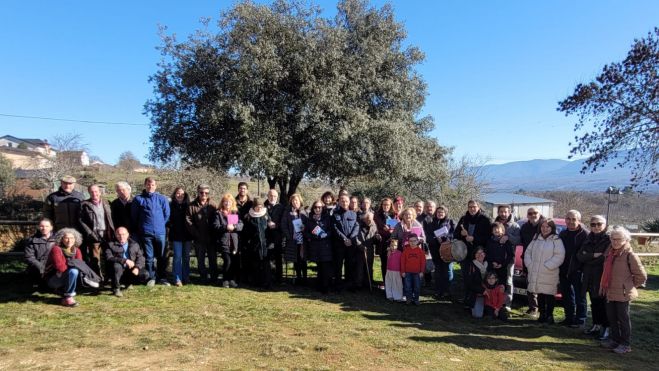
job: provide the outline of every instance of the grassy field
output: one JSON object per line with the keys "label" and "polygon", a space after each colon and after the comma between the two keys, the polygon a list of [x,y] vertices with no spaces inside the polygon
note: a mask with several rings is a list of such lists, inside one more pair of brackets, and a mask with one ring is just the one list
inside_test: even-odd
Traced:
{"label": "grassy field", "polygon": [[577,330],[557,326],[543,327],[521,316],[522,307],[514,311],[513,317],[508,323],[471,319],[461,306],[424,296],[420,307],[388,303],[381,292],[332,294],[323,297],[311,289],[282,284],[269,293],[249,288],[229,289],[191,285],[180,288],[157,286],[153,288],[139,287],[125,292],[124,298],[115,298],[106,291],[96,294],[79,294],[80,307],[71,309],[57,306],[59,299],[53,294],[33,293],[19,278],[20,264],[4,264],[0,268],[0,369],[261,369],[566,369],[630,369],[643,370],[656,368],[656,353],[659,348],[659,269],[652,268],[648,288],[633,305],[633,353],[620,356],[599,348],[597,342],[584,336]]}

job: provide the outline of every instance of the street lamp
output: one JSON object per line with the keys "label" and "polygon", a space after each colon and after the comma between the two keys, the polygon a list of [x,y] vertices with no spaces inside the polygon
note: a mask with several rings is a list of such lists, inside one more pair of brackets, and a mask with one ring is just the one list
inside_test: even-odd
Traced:
{"label": "street lamp", "polygon": [[613,204],[617,203],[619,201],[619,197],[622,193],[620,189],[616,187],[611,186],[607,188],[606,193],[608,194],[607,211],[606,216],[607,220],[607,224],[610,224],[610,216],[609,218],[610,210],[610,205]]}

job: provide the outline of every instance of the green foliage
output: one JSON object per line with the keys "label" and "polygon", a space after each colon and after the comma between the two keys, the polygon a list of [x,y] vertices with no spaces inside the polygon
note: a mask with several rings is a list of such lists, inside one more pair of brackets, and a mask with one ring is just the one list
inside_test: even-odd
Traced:
{"label": "green foliage", "polygon": [[594,172],[610,161],[614,161],[617,167],[631,167],[632,175],[631,182],[633,187],[659,183],[659,28],[655,28],[646,38],[634,42],[626,58],[621,62],[606,65],[599,76],[589,83],[577,85],[573,94],[559,103],[558,111],[577,116],[578,121],[575,125],[575,132],[587,131],[576,136],[571,151],[572,155],[586,154],[590,156],[585,160],[582,173],[589,169]]}
{"label": "green foliage", "polygon": [[271,188],[278,184],[284,197],[293,193],[302,179],[319,177],[342,183],[351,177],[416,179],[415,169],[428,166],[441,175],[446,150],[427,134],[433,127],[432,117],[417,119],[425,100],[426,85],[413,68],[425,58],[417,48],[404,46],[406,35],[403,25],[395,21],[391,7],[373,8],[361,0],[340,1],[335,19],[322,18],[318,9],[296,1],[279,0],[268,6],[243,1],[222,14],[217,24],[218,31],[213,34],[208,26],[181,43],[173,36],[163,35],[162,58],[159,71],[151,77],[156,96],[145,104],[145,110],[151,119],[152,159],[164,161],[179,153],[185,162],[207,164],[219,170],[237,169],[244,174],[267,177]]}
{"label": "green foliage", "polygon": [[4,196],[5,192],[14,185],[15,181],[15,176],[11,161],[7,159],[7,158],[0,154],[0,198]]}
{"label": "green foliage", "polygon": [[647,221],[642,225],[642,229],[646,232],[651,233],[659,233],[659,218],[655,218],[657,219]]}

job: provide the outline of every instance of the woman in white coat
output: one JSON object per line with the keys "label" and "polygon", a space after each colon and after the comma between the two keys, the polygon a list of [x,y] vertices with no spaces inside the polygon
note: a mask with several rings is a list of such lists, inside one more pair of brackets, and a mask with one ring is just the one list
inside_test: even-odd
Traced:
{"label": "woman in white coat", "polygon": [[529,245],[524,255],[524,263],[528,270],[528,285],[527,290],[538,295],[539,309],[540,315],[537,322],[550,324],[554,324],[553,312],[555,304],[555,297],[559,280],[559,267],[563,262],[565,254],[565,250],[562,242],[556,232],[556,224],[551,218],[542,222],[539,232],[534,238]]}

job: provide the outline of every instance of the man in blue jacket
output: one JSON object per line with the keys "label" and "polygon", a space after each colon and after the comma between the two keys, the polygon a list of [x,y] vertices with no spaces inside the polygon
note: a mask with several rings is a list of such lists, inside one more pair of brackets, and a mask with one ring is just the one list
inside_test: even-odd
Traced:
{"label": "man in blue jacket", "polygon": [[333,228],[335,237],[334,244],[335,272],[335,288],[338,292],[343,289],[342,276],[342,271],[345,265],[346,280],[352,283],[352,273],[349,268],[351,265],[349,260],[350,256],[355,254],[349,254],[349,250],[357,248],[357,239],[359,232],[359,225],[356,213],[348,209],[350,199],[348,195],[343,195],[339,198],[338,205],[334,211],[332,216],[333,222]]}
{"label": "man in blue jacket", "polygon": [[[166,231],[165,227],[170,215],[170,210],[167,198],[156,191],[156,180],[148,176],[143,184],[145,188],[140,195],[135,196],[131,208],[131,218],[134,222],[137,229],[135,233],[143,248],[146,256],[146,267],[149,273],[149,277],[148,286],[154,286],[157,278],[160,284],[169,286],[166,276],[166,270],[168,261],[166,251]],[[154,270],[154,258],[157,259],[157,271]]]}

